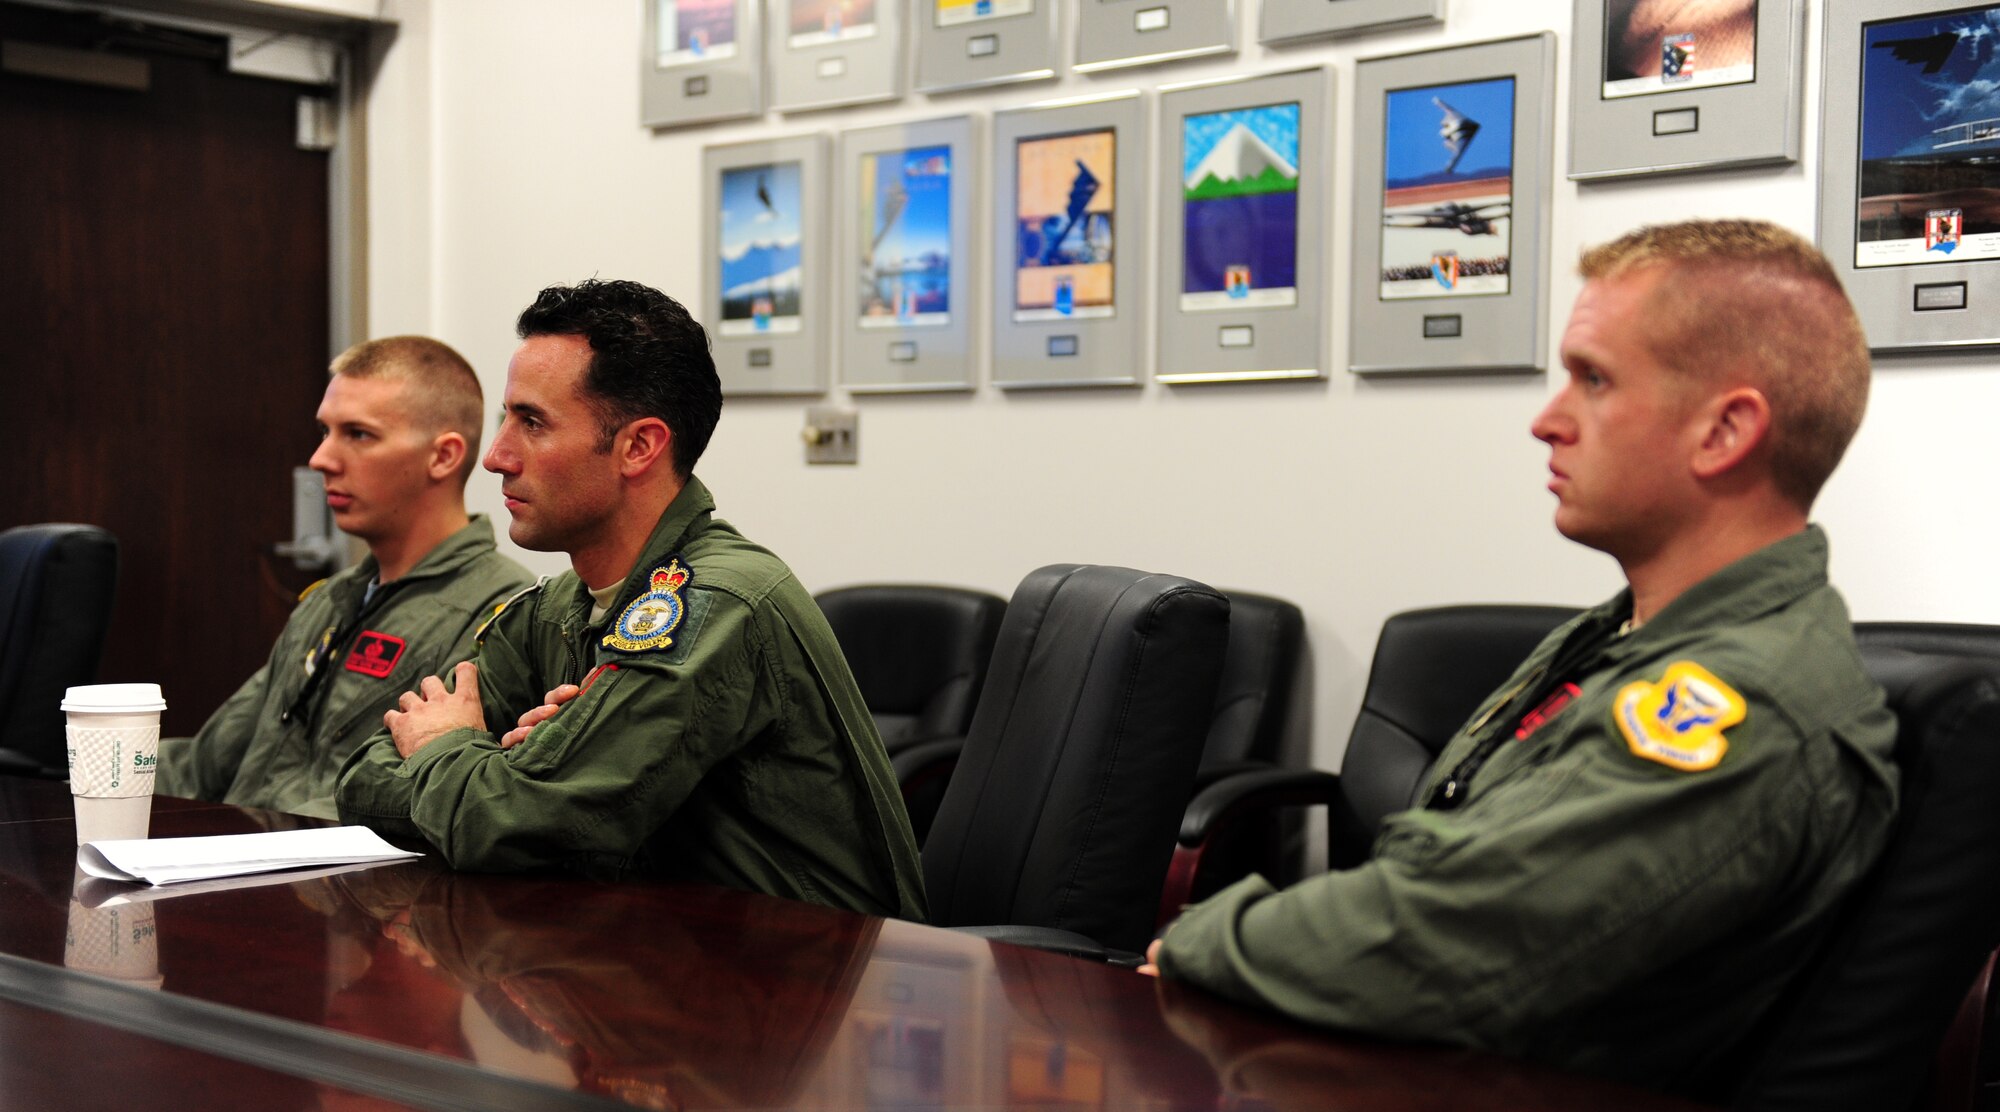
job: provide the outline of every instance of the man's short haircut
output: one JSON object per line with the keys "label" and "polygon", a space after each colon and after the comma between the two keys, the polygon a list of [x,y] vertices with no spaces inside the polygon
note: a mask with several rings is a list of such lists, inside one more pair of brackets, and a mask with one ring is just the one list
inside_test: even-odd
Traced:
{"label": "man's short haircut", "polygon": [[1607,280],[1657,266],[1666,272],[1646,305],[1658,354],[1666,365],[1699,385],[1748,384],[1764,393],[1772,412],[1769,448],[1771,473],[1781,493],[1808,510],[1860,425],[1869,391],[1871,364],[1865,334],[1834,269],[1810,241],[1771,223],[1746,220],[1698,220],[1646,227],[1584,252],[1578,268],[1586,281]]}
{"label": "man's short haircut", "polygon": [[572,286],[549,286],[520,314],[516,330],[522,340],[541,335],[575,335],[586,339],[593,353],[582,388],[600,423],[600,451],[609,451],[618,430],[639,417],[655,417],[665,422],[672,434],[672,460],[676,473],[685,482],[707,445],[721,414],[722,392],[706,333],[681,304],[657,290],[636,282],[588,280]]}
{"label": "man's short haircut", "polygon": [[375,378],[406,383],[405,398],[408,412],[432,437],[447,431],[459,433],[466,441],[466,457],[456,475],[462,485],[478,461],[484,408],[482,388],[472,367],[455,349],[440,341],[423,336],[405,335],[364,341],[349,348],[332,360],[329,375],[360,379]]}

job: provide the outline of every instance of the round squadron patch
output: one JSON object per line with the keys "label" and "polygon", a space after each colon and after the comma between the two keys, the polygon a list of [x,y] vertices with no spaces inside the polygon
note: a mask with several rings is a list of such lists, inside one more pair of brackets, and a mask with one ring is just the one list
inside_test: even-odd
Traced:
{"label": "round squadron patch", "polygon": [[681,562],[678,556],[673,556],[665,566],[657,568],[651,573],[649,590],[635,599],[618,617],[602,642],[605,648],[631,653],[665,649],[674,644],[671,635],[686,614],[681,592],[691,582],[691,573]]}
{"label": "round squadron patch", "polygon": [[1723,731],[1744,721],[1747,713],[1746,701],[1724,682],[1691,660],[1671,663],[1658,683],[1634,682],[1621,689],[1614,701],[1613,713],[1633,755],[1684,771],[1702,771],[1716,767],[1729,747]]}

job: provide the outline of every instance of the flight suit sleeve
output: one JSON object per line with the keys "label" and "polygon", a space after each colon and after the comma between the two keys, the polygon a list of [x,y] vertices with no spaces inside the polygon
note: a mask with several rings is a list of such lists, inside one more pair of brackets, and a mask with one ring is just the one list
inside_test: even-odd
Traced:
{"label": "flight suit sleeve", "polygon": [[[456,868],[493,872],[563,866],[594,873],[616,873],[712,767],[771,722],[766,675],[774,658],[770,632],[748,607],[712,592],[693,590],[679,641],[666,649],[613,656],[579,695],[510,751],[499,748],[496,731],[453,730],[401,762],[385,735],[348,768],[341,787],[341,813],[371,822],[381,814],[401,815]],[[497,706],[482,675],[482,695],[489,727],[503,729],[543,695],[519,706]],[[495,628],[482,653],[517,658],[504,629]]]}
{"label": "flight suit sleeve", "polygon": [[1855,795],[1834,761],[1802,761],[1803,732],[1777,708],[1752,696],[1744,723],[1728,731],[1729,747],[1715,767],[1687,771],[1633,754],[1604,702],[1550,760],[1520,768],[1457,811],[1413,810],[1388,819],[1371,862],[1276,891],[1260,877],[1247,878],[1187,912],[1163,937],[1161,973],[1317,1024],[1405,1038],[1499,1041],[1521,1024],[1564,1012],[1608,989],[1711,944],[1785,896],[1814,830],[1844,828]]}
{"label": "flight suit sleeve", "polygon": [[220,802],[230,788],[259,727],[259,717],[266,698],[270,665],[268,661],[216,710],[193,738],[162,738],[159,749],[155,788],[158,794]]}
{"label": "flight suit sleeve", "polygon": [[[480,739],[498,752],[498,736],[513,726],[523,712],[541,703],[551,684],[542,686],[525,644],[533,632],[533,606],[509,607],[493,618],[482,643],[477,641],[478,622],[472,627],[476,648],[470,658],[479,668],[480,704],[488,730],[459,729],[435,739],[418,752],[415,759]],[[385,726],[356,748],[341,768],[335,794],[340,821],[367,825],[386,835],[407,840],[430,840],[412,816],[416,782],[406,775],[408,763],[397,750],[391,732]],[[447,688],[455,686],[455,677],[443,675]]]}

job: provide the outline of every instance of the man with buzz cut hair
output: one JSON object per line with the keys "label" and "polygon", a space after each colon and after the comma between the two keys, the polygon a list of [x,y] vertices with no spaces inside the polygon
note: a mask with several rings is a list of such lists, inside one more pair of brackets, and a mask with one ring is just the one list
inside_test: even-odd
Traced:
{"label": "man with buzz cut hair", "polygon": [[1330,1027],[1476,1046],[1705,1099],[1724,1098],[1741,1078],[1748,1038],[1813,955],[1840,900],[1881,852],[1896,807],[1895,722],[1861,664],[1844,603],[1827,581],[1827,539],[1808,511],[1861,422],[1871,368],[1863,331],[1830,265],[1808,242],[1771,224],[1719,219],[1645,228],[1583,254],[1581,290],[1560,348],[1568,379],[1531,426],[1549,449],[1557,531],[1618,561],[1628,588],[1553,633],[1442,751],[1412,809],[1386,819],[1369,862],[1277,891],[1255,876],[1188,910],[1148,952],[1157,973]]}
{"label": "man with buzz cut hair", "polygon": [[484,516],[467,517],[463,494],[480,443],[482,392],[471,366],[451,347],[426,337],[400,336],[358,343],[335,358],[318,416],[322,439],[309,464],[325,478],[327,502],[340,529],[366,543],[370,554],[358,564],[306,589],[265,664],[189,739],[163,739],[158,770],[160,793],[332,818],[335,777],[347,757],[379,727],[382,714],[419,680],[469,656],[476,629],[504,600],[533,581],[524,568],[497,553],[490,524]]}
{"label": "man with buzz cut hair", "polygon": [[337,799],[343,820],[429,841],[454,868],[491,871],[562,868],[602,877],[636,876],[712,883],[868,913],[920,920],[926,911],[916,848],[897,782],[867,708],[823,614],[783,562],[714,517],[715,501],[693,471],[721,414],[722,392],[703,330],[672,298],[634,282],[595,280],[544,289],[520,316],[499,429],[484,465],[501,476],[513,541],[532,550],[566,552],[573,568],[508,606],[481,636],[477,658],[456,668],[451,687],[434,675],[382,718],[387,729],[353,755],[341,775]]}

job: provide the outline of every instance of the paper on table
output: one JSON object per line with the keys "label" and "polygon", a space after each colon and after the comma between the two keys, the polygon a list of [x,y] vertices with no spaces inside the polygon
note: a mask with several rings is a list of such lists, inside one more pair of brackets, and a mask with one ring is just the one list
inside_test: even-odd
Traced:
{"label": "paper on table", "polygon": [[86,875],[73,883],[72,898],[83,907],[90,909],[135,905],[183,896],[244,889],[281,884],[293,884],[349,872],[370,869],[391,862],[371,861],[318,868],[298,869],[175,883],[171,885],[139,887],[136,883]]}
{"label": "paper on table", "polygon": [[78,847],[78,865],[88,874],[106,879],[162,885],[291,869],[370,862],[382,862],[419,857],[423,854],[395,848],[365,827],[333,827],[218,836],[97,841]]}

